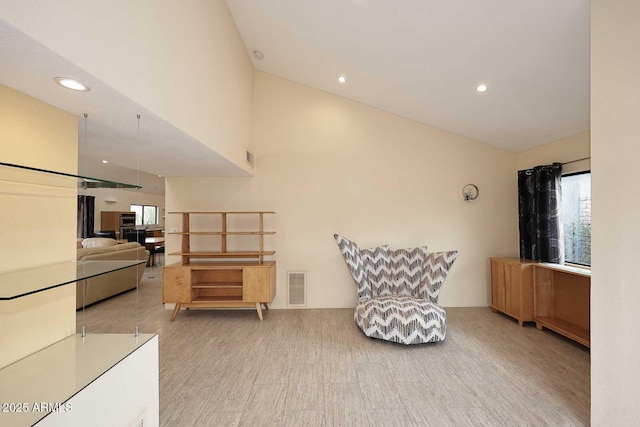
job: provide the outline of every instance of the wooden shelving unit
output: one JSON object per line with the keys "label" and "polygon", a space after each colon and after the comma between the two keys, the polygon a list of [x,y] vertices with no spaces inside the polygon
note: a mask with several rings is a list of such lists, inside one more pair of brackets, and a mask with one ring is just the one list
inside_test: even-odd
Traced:
{"label": "wooden shelving unit", "polygon": [[[276,267],[275,261],[267,261],[263,257],[275,255],[275,250],[265,250],[264,235],[274,235],[276,231],[264,231],[264,216],[276,212],[266,211],[238,211],[234,212],[169,212],[170,215],[182,215],[182,231],[166,233],[170,235],[178,235],[181,239],[181,251],[168,254],[181,256],[181,262],[166,266],[163,271],[163,303],[175,303],[172,321],[182,308],[255,307],[259,317],[262,321],[262,305],[266,310],[275,297]],[[257,217],[257,230],[228,230],[229,218],[234,215],[253,215]],[[229,236],[248,236],[252,238],[258,237],[256,250],[229,250]],[[193,217],[198,215],[219,216],[219,228],[215,230],[194,230]],[[211,236],[213,240],[209,242],[211,246],[218,245],[221,250],[194,250],[193,236]]]}
{"label": "wooden shelving unit", "polygon": [[533,265],[534,279],[534,319],[538,329],[547,328],[588,347],[590,346],[590,269],[545,263],[537,263]]}
{"label": "wooden shelving unit", "polygon": [[[274,235],[276,231],[264,231],[264,216],[270,214],[275,214],[275,212],[269,211],[227,211],[223,212],[207,211],[200,211],[198,212],[169,212],[169,214],[178,215],[182,215],[182,231],[176,232],[169,232],[168,235],[181,235],[181,251],[169,253],[168,255],[177,255],[182,256],[182,265],[188,265],[192,258],[210,258],[210,259],[221,258],[258,259],[259,264],[264,261],[264,256],[270,256],[275,254],[275,251],[266,251],[264,248],[264,235]],[[258,215],[258,230],[235,231],[231,231],[227,229],[228,220],[231,215]],[[253,251],[230,251],[227,249],[228,245],[228,236],[258,236],[257,250]],[[220,229],[207,231],[191,231],[191,217],[196,215],[209,215],[220,216]],[[191,250],[192,243],[191,236],[220,236],[220,251],[195,251]]]}

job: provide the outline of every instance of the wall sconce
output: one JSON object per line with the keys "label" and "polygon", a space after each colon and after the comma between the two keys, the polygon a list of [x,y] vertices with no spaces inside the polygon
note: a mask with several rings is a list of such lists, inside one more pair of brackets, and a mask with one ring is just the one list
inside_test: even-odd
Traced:
{"label": "wall sconce", "polygon": [[113,204],[117,202],[117,199],[113,198],[106,198],[105,201],[105,203],[109,204]]}
{"label": "wall sconce", "polygon": [[473,184],[468,184],[463,187],[462,192],[463,199],[466,201],[470,201],[474,200],[478,197],[479,193],[479,190],[477,186]]}

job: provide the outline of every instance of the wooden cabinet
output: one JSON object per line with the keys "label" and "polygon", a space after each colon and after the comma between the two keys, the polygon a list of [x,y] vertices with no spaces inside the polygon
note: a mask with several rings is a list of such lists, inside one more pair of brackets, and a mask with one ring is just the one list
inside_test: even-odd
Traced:
{"label": "wooden cabinet", "polygon": [[567,337],[588,347],[590,346],[590,277],[591,273],[589,269],[564,265],[544,263],[536,263],[534,267],[534,289],[535,301],[534,308],[535,312],[534,319],[538,329],[547,328]]}
{"label": "wooden cabinet", "polygon": [[117,239],[126,239],[125,233],[135,229],[135,224],[136,216],[135,212],[109,211],[101,211],[101,217],[100,230],[115,230]]}
{"label": "wooden cabinet", "polygon": [[[181,263],[165,266],[163,272],[163,303],[176,303],[172,318],[174,320],[181,308],[198,307],[204,308],[231,307],[255,307],[259,317],[262,321],[262,305],[266,310],[276,294],[276,261],[265,261],[263,257],[272,255],[276,252],[265,250],[264,236],[275,234],[275,231],[264,231],[264,216],[275,212],[260,211],[252,212],[242,212],[168,212],[181,216],[182,230],[168,233],[168,236],[180,236],[181,251],[168,254],[181,256]],[[235,243],[234,239],[248,239],[257,239],[248,244],[244,240],[243,250],[228,250]],[[251,229],[246,225],[251,218],[258,219]],[[236,261],[221,261],[216,259],[236,259]],[[242,218],[244,221],[233,222],[232,219]],[[246,259],[257,259],[257,261],[246,261]]]}
{"label": "wooden cabinet", "polygon": [[203,262],[184,265],[179,263],[165,266],[163,270],[163,303],[176,303],[172,317],[173,321],[182,308],[196,307],[201,308],[234,307],[255,307],[259,317],[262,321],[262,305],[268,310],[268,305],[273,301],[276,291],[276,261],[265,261],[261,262]]}
{"label": "wooden cabinet", "polygon": [[525,322],[534,320],[533,283],[533,261],[516,258],[491,258],[491,282],[492,298],[491,307],[494,312],[501,312],[515,318],[520,326]]}

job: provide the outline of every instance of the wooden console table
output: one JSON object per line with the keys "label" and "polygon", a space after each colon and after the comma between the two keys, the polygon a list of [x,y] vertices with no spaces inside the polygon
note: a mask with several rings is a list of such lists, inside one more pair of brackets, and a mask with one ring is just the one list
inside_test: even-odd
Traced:
{"label": "wooden console table", "polygon": [[535,263],[533,267],[534,283],[534,320],[538,329],[547,328],[567,337],[590,348],[590,280],[591,270],[584,268],[546,263]]}
{"label": "wooden console table", "polygon": [[268,309],[268,304],[272,302],[275,296],[276,288],[276,261],[265,261],[261,263],[255,262],[193,262],[187,265],[178,263],[163,267],[163,303],[176,303],[171,320],[175,319],[181,308],[256,307],[259,319],[263,320],[261,305]]}

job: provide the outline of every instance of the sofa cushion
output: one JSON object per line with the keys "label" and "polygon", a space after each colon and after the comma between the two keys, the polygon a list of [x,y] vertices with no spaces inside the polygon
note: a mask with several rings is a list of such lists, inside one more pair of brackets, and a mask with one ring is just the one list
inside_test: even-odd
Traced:
{"label": "sofa cushion", "polygon": [[417,247],[418,248],[400,249],[394,250],[390,252],[391,258],[391,278],[390,295],[399,296],[407,296],[418,297],[421,280],[424,261],[427,254],[427,246]]}
{"label": "sofa cushion", "polygon": [[440,291],[453,264],[458,255],[458,250],[452,251],[429,253],[425,258],[422,270],[423,272],[421,282],[419,295],[423,298],[427,298],[432,302],[437,303]]}
{"label": "sofa cushion", "polygon": [[[130,259],[134,260],[139,258],[136,252],[140,248],[144,250],[145,248],[135,241],[130,243],[122,244],[118,244],[111,246],[77,249],[77,260],[81,260],[90,258],[96,255],[107,254],[113,255],[113,259]],[[108,259],[108,257],[102,257],[99,259]],[[143,259],[144,255],[140,258]],[[144,251],[140,252],[144,254]],[[124,254],[118,255],[120,253]]]}
{"label": "sofa cushion", "polygon": [[380,297],[367,300],[359,301],[355,309],[354,317],[356,322],[366,335],[370,337],[409,345],[421,343],[443,341],[446,336],[446,312],[442,307],[425,299],[406,297]]}
{"label": "sofa cushion", "polygon": [[108,247],[87,248],[77,249],[77,260],[79,260],[83,259],[87,256],[97,254],[107,253],[111,253],[115,251],[113,245]]}
{"label": "sofa cushion", "polygon": [[390,295],[391,279],[391,263],[389,246],[384,245],[375,248],[367,249],[361,249],[361,254],[368,283],[371,289],[371,294],[373,297],[378,296]]}
{"label": "sofa cushion", "polygon": [[127,250],[135,249],[142,246],[139,243],[135,242],[128,242],[130,243],[119,244],[113,247],[112,249],[116,251],[120,251]]}
{"label": "sofa cushion", "polygon": [[370,287],[368,283],[367,276],[365,271],[359,246],[355,243],[337,234],[333,234],[342,255],[357,286],[358,294],[358,300],[367,299],[371,297]]}
{"label": "sofa cushion", "polygon": [[87,238],[82,241],[82,247],[85,248],[108,247],[117,245],[117,241],[113,239],[109,238],[94,237],[92,238]]}

